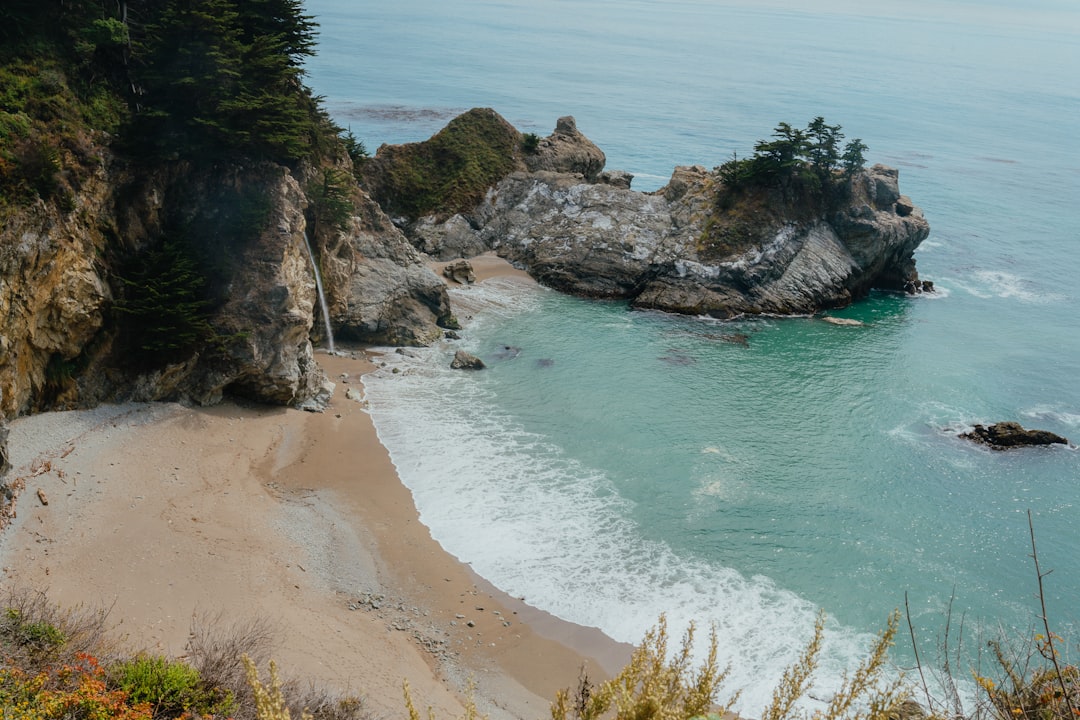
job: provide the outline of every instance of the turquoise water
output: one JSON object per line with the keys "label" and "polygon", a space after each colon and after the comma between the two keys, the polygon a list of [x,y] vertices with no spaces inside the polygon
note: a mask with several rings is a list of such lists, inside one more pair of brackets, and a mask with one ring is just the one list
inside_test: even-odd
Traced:
{"label": "turquoise water", "polygon": [[[450,345],[391,360],[405,373],[376,372],[365,381],[375,423],[434,537],[495,584],[567,619],[600,627],[619,640],[636,641],[662,610],[676,623],[715,621],[747,714],[760,711],[779,672],[808,636],[818,606],[830,613],[829,649],[821,686],[825,691],[907,593],[925,656],[932,655],[951,595],[968,628],[1028,628],[1036,610],[1025,511],[1034,513],[1052,620],[1065,630],[1076,623],[1080,580],[1080,541],[1075,504],[1080,454],[1064,447],[1002,455],[963,443],[954,434],[974,423],[1014,419],[1080,440],[1080,252],[1080,8],[1066,2],[824,3],[812,13],[786,2],[434,2],[356,3],[318,0],[307,3],[322,24],[321,53],[309,63],[310,81],[336,118],[370,145],[424,139],[469,106],[492,106],[522,130],[547,135],[560,115],[569,114],[608,154],[608,167],[634,171],[639,190],[660,187],[675,164],[719,164],[734,151],[744,154],[780,120],[803,124],[819,113],[870,145],[869,159],[901,168],[901,189],[923,207],[933,231],[917,254],[920,273],[938,285],[937,295],[911,298],[879,294],[837,314],[866,323],[843,328],[812,319],[768,319],[723,323],[628,310],[623,304],[588,302],[506,281],[454,293],[470,320],[460,345],[487,359],[491,369],[475,374],[450,373]],[[896,661],[910,665],[911,649],[900,642]]]}

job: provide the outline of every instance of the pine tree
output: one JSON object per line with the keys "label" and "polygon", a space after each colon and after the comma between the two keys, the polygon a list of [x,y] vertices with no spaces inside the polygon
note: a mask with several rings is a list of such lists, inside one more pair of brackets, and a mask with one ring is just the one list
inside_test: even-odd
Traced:
{"label": "pine tree", "polygon": [[168,0],[146,26],[145,38],[138,48],[142,66],[137,74],[143,88],[140,136],[154,139],[155,154],[180,156],[199,162],[240,156],[289,163],[308,153],[315,128],[316,103],[301,81],[303,59],[314,51],[315,26],[310,16],[303,15],[299,1],[291,0]]}

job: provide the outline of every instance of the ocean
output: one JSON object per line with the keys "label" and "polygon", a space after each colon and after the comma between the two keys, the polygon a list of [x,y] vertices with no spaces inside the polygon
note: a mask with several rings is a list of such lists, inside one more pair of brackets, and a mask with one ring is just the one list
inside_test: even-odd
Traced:
{"label": "ocean", "polygon": [[[809,638],[819,608],[829,614],[827,649],[815,693],[824,695],[859,659],[892,610],[908,605],[924,663],[935,664],[950,609],[954,633],[961,624],[974,657],[981,638],[1030,630],[1039,611],[1026,512],[1033,516],[1050,620],[1063,636],[1080,629],[1076,600],[1080,595],[1080,452],[1061,447],[998,454],[955,437],[973,424],[1012,420],[1080,439],[1080,9],[1072,0],[986,0],[894,3],[827,0],[809,10],[793,0],[532,0],[397,0],[393,3],[308,0],[307,9],[322,26],[318,55],[308,62],[308,81],[334,118],[369,146],[425,139],[469,107],[492,107],[521,130],[546,136],[564,114],[607,153],[607,168],[632,171],[637,190],[659,189],[677,164],[718,165],[736,153],[743,157],[782,120],[801,127],[819,114],[869,145],[867,159],[900,168],[900,188],[924,210],[933,230],[916,255],[920,273],[938,292],[913,298],[879,293],[833,314],[863,321],[863,327],[836,326],[811,318],[717,321],[629,310],[625,303],[586,301],[508,280],[452,291],[468,320],[461,340],[417,352],[364,379],[375,427],[436,540],[495,585],[567,620],[600,628],[617,640],[635,642],[665,612],[675,634],[689,621],[718,627],[721,663],[732,663],[729,689],[743,688],[740,711],[758,716],[780,674]],[[449,359],[458,346],[484,358],[490,369],[476,374],[449,371]],[[913,656],[905,620],[892,655],[899,669],[912,668]]]}

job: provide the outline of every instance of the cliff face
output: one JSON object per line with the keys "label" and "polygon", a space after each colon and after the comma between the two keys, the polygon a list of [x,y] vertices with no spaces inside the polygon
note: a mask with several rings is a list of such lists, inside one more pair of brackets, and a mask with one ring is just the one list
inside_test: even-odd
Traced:
{"label": "cliff face", "polygon": [[[744,314],[807,314],[847,304],[874,288],[921,291],[912,254],[930,230],[921,210],[899,192],[896,170],[879,165],[860,171],[832,190],[833,196],[767,189],[718,201],[717,177],[700,167],[678,167],[666,187],[652,194],[631,191],[626,173],[603,173],[594,158],[573,150],[561,162],[536,163],[538,168],[550,166],[573,170],[512,172],[493,186],[476,209],[443,220],[433,215],[404,226],[416,246],[443,259],[492,249],[530,272],[538,281],[560,290],[586,296],[629,299],[637,307],[726,318]],[[550,151],[566,133],[558,129],[542,146]],[[572,119],[559,127],[573,128]]]}
{"label": "cliff face", "polygon": [[70,364],[103,326],[106,305],[111,299],[111,290],[103,278],[105,271],[100,258],[107,241],[96,219],[107,214],[111,191],[106,172],[102,169],[80,189],[73,212],[66,213],[41,201],[6,219],[0,232],[0,410],[6,418],[26,411],[39,402],[47,388],[55,387],[67,380]]}
{"label": "cliff face", "polygon": [[[0,231],[0,408],[3,418],[43,409],[83,406],[109,400],[178,399],[203,404],[216,402],[227,392],[264,402],[287,405],[317,404],[332,389],[314,359],[311,338],[318,309],[315,278],[305,244],[310,202],[297,178],[281,167],[268,164],[201,175],[181,166],[136,172],[103,165],[91,182],[83,183],[69,212],[42,202],[12,214]],[[421,263],[420,256],[370,199],[356,190],[344,227],[317,234],[313,243],[324,276],[333,325],[341,336],[360,341],[423,344],[440,335],[437,322],[449,323],[450,311],[444,283]],[[151,366],[127,358],[124,314],[119,312],[125,290],[124,272],[140,268],[177,223],[199,229],[195,243],[214,269],[216,299],[206,316],[212,339]],[[221,198],[257,198],[260,220],[255,232],[245,232],[244,214]]]}
{"label": "cliff face", "polygon": [[424,263],[420,254],[373,200],[363,193],[358,193],[353,213],[345,229],[335,228],[314,233],[328,299],[331,323],[340,339],[387,345],[426,345],[442,337],[442,327],[451,324],[451,310],[445,284]]}

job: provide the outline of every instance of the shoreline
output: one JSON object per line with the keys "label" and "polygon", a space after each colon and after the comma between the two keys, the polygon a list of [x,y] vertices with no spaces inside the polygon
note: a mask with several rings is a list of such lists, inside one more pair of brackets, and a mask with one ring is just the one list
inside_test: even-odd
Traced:
{"label": "shoreline", "polygon": [[[18,418],[11,424],[12,478],[26,479],[16,516],[0,537],[0,588],[42,590],[59,606],[109,607],[113,631],[130,648],[181,656],[194,617],[220,616],[223,623],[262,616],[278,628],[273,655],[287,676],[313,681],[332,690],[366,696],[366,707],[378,715],[402,712],[401,683],[407,678],[418,706],[431,706],[439,717],[461,715],[464,689],[472,678],[479,710],[495,718],[544,718],[557,689],[575,686],[582,666],[592,678],[608,677],[623,665],[631,650],[596,631],[559,620],[497,590],[432,540],[361,402],[345,396],[374,365],[362,349],[334,356],[318,353],[316,358],[337,386],[331,405],[321,414],[227,402],[211,408],[188,408],[175,404],[131,404]],[[519,272],[500,259],[474,258],[478,279]]]}

